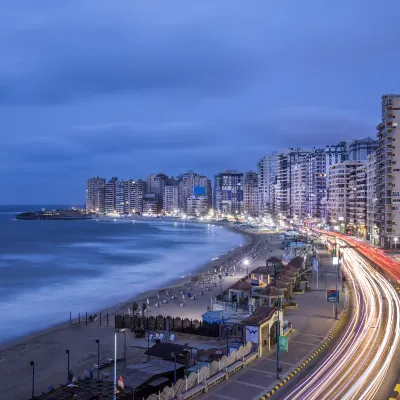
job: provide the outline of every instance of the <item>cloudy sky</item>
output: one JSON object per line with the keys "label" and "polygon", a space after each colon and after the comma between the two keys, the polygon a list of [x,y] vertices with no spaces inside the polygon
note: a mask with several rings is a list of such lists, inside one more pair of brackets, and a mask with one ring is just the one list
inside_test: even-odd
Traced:
{"label": "cloudy sky", "polygon": [[400,54],[398,40],[400,36],[400,2],[384,0],[338,0],[329,2],[318,0],[251,1],[221,0],[182,1],[164,0],[95,1],[13,0],[1,5],[0,22],[0,204],[84,204],[85,178],[97,175],[107,177],[136,178],[159,172],[176,175],[189,169],[210,175],[227,168],[243,170],[254,169],[258,158],[271,151],[298,146],[306,148],[375,135],[380,116],[380,96],[384,93],[400,93]]}

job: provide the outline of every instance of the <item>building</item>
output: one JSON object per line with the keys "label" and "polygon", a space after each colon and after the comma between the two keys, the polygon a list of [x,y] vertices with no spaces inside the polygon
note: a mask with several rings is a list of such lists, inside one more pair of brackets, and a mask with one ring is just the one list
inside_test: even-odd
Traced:
{"label": "building", "polygon": [[157,198],[155,194],[145,194],[143,200],[143,215],[155,215],[160,213],[161,211],[160,202]]}
{"label": "building", "polygon": [[119,180],[116,182],[115,191],[115,211],[120,215],[124,214],[125,196],[125,181],[123,180]]}
{"label": "building", "polygon": [[105,212],[106,214],[111,213],[115,213],[116,211],[116,201],[115,203],[116,195],[116,184],[118,180],[118,178],[117,177],[113,177],[106,183],[105,188]]}
{"label": "building", "polygon": [[86,212],[94,212],[103,214],[105,211],[105,187],[106,183],[105,178],[94,177],[87,180],[86,185]]}
{"label": "building", "polygon": [[378,146],[378,142],[369,137],[359,140],[355,140],[351,142],[348,148],[348,159],[351,161],[366,161],[368,156],[376,150]]}
{"label": "building", "polygon": [[244,188],[244,212],[248,215],[256,218],[259,214],[259,198],[258,200],[259,191],[258,176],[256,172],[250,171],[246,173]]}
{"label": "building", "polygon": [[209,210],[212,206],[212,194],[211,181],[206,176],[200,175],[192,171],[189,171],[186,173],[178,176],[179,188],[179,209],[187,213],[187,199],[192,196],[207,196]]}
{"label": "building", "polygon": [[125,214],[133,214],[137,213],[141,214],[143,211],[143,198],[145,193],[146,183],[140,179],[138,180],[129,180],[124,182],[124,210],[123,208]]}
{"label": "building", "polygon": [[165,212],[169,213],[173,213],[179,210],[179,187],[176,185],[166,185],[164,189],[163,204],[163,208]]}
{"label": "building", "polygon": [[300,224],[300,221],[304,220],[306,216],[306,187],[307,169],[307,165],[306,158],[305,158],[293,163],[291,169],[291,173],[290,208],[290,222],[296,224]]}
{"label": "building", "polygon": [[292,191],[293,185],[292,178],[295,176],[292,172],[294,165],[299,165],[300,162],[304,160],[309,153],[308,151],[297,148],[289,148],[282,153],[278,154],[277,169],[277,184],[275,196],[276,196],[275,207],[275,216],[283,223],[287,223],[293,218],[293,206],[292,202],[293,198]]}
{"label": "building", "polygon": [[381,104],[382,112],[382,122],[377,126],[378,148],[376,151],[376,169],[377,186],[376,217],[375,222],[380,244],[383,248],[388,249],[393,248],[397,241],[400,235],[400,214],[399,210],[400,202],[400,146],[396,146],[395,140],[400,141],[400,132],[397,128],[400,121],[400,95],[390,94],[382,96]]}
{"label": "building", "polygon": [[341,142],[336,145],[327,145],[325,148],[325,160],[326,164],[325,169],[327,176],[327,180],[329,177],[329,171],[331,166],[345,161],[349,159],[348,150],[348,144],[345,142]]}
{"label": "building", "polygon": [[367,170],[367,186],[366,223],[366,239],[370,241],[374,245],[379,246],[379,231],[377,226],[375,222],[377,209],[376,205],[377,197],[377,184],[376,161],[376,153],[374,152],[367,156],[367,162],[366,166]]}
{"label": "building", "polygon": [[273,199],[272,192],[272,187],[276,182],[278,153],[276,152],[269,155],[264,156],[257,164],[258,172],[258,186],[259,190],[258,197],[259,202],[258,209],[258,215],[264,215],[268,213],[272,213],[271,199]]}
{"label": "building", "polygon": [[348,231],[348,229],[354,229],[356,224],[355,221],[354,213],[357,195],[357,170],[360,166],[364,166],[364,163],[360,161],[348,161],[336,164],[330,167],[329,175],[327,215],[328,223],[334,230],[344,233]]}
{"label": "building", "polygon": [[197,217],[201,217],[207,215],[209,211],[209,204],[208,197],[206,196],[199,196],[195,195],[197,196],[190,196],[187,200],[187,204],[186,211],[187,215]]}
{"label": "building", "polygon": [[326,171],[327,159],[327,154],[326,149],[314,149],[306,156],[305,163],[306,163],[305,172],[306,176],[305,181],[305,201],[304,216],[307,218],[312,218],[318,220],[323,219],[326,213],[325,207],[327,195],[327,175]]}
{"label": "building", "polygon": [[243,197],[244,199],[243,189],[244,185],[243,178],[243,173],[231,170],[227,170],[216,175],[215,174],[214,195],[214,207],[216,212],[228,215],[239,215],[243,213],[244,209],[244,204]]}

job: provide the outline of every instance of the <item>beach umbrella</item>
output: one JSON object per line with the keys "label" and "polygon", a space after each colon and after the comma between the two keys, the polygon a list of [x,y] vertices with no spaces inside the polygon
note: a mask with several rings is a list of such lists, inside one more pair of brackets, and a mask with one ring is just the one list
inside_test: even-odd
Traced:
{"label": "beach umbrella", "polygon": [[149,306],[150,303],[148,297],[147,299],[147,303]]}

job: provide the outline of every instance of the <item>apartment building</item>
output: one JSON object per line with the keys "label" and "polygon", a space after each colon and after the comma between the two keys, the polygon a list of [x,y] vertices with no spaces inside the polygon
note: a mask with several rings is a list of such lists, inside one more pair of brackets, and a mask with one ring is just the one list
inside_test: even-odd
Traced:
{"label": "apartment building", "polygon": [[380,244],[383,248],[388,249],[393,248],[400,235],[400,214],[399,210],[400,204],[400,146],[396,146],[396,140],[400,142],[400,135],[398,127],[400,120],[400,94],[389,94],[382,96],[381,104],[382,112],[382,122],[377,126],[378,148],[376,152],[377,182],[376,221],[375,222],[378,230]]}
{"label": "apartment building", "polygon": [[124,182],[124,203],[123,212],[126,214],[133,214],[137,213],[141,214],[143,211],[143,200],[145,192],[146,184],[143,180],[140,179],[136,180],[129,180]]}
{"label": "apartment building", "polygon": [[290,208],[290,223],[298,224],[307,217],[306,196],[307,168],[306,159],[299,159],[299,161],[293,163],[291,167],[291,173]]}
{"label": "apartment building", "polygon": [[257,164],[258,174],[258,199],[259,203],[258,208],[258,215],[264,215],[268,213],[272,213],[271,201],[273,198],[271,191],[272,191],[272,187],[276,182],[278,153],[274,152],[269,155],[267,155],[260,159]]}
{"label": "apartment building", "polygon": [[186,173],[178,176],[179,186],[179,207],[182,211],[187,212],[187,199],[192,196],[207,196],[209,210],[212,206],[212,195],[211,180],[206,177],[207,176],[200,175],[192,171],[189,171]]}
{"label": "apartment building", "polygon": [[354,140],[349,144],[348,149],[348,160],[353,161],[366,161],[368,156],[372,153],[376,151],[378,147],[378,142],[369,137],[362,139],[358,140]]}
{"label": "apartment building", "polygon": [[175,185],[166,185],[164,189],[163,204],[163,209],[168,213],[172,213],[179,210],[179,188],[177,184]]}
{"label": "apartment building", "polygon": [[253,217],[257,217],[259,213],[259,203],[258,198],[259,194],[258,175],[255,171],[250,171],[245,174],[244,195],[244,212],[248,215]]}
{"label": "apartment building", "polygon": [[277,185],[275,195],[276,196],[275,203],[275,212],[276,216],[279,220],[289,222],[293,217],[293,206],[292,202],[294,198],[292,195],[292,190],[293,184],[292,179],[294,175],[292,173],[293,166],[303,161],[310,152],[299,148],[289,148],[282,153],[278,154],[277,169]]}
{"label": "apartment building", "polygon": [[366,216],[366,239],[370,241],[373,244],[377,246],[379,245],[379,230],[375,223],[377,210],[376,204],[377,200],[377,183],[376,162],[377,158],[375,152],[368,155],[366,164],[367,174],[367,193]]}
{"label": "apartment building", "polygon": [[105,211],[105,188],[106,182],[105,178],[95,177],[87,180],[86,183],[86,212],[95,212],[103,214]]}
{"label": "apartment building", "polygon": [[209,211],[209,201],[208,196],[196,195],[195,196],[191,196],[187,198],[187,205],[186,214],[190,216],[199,217],[201,217],[207,215]]}
{"label": "apartment building", "polygon": [[233,215],[242,214],[244,211],[244,192],[243,194],[244,184],[243,173],[232,170],[227,170],[216,175],[215,174],[214,195],[214,207],[217,212],[224,214]]}
{"label": "apartment building", "polygon": [[[357,169],[361,166],[365,168],[364,162],[358,161],[347,161],[330,166],[329,174],[328,197],[328,204],[327,215],[328,223],[333,229],[344,233],[350,230],[355,230],[357,225],[357,218],[355,215],[357,212]],[[364,184],[365,188],[365,199],[366,197],[366,177]],[[360,180],[362,175],[360,172]]]}

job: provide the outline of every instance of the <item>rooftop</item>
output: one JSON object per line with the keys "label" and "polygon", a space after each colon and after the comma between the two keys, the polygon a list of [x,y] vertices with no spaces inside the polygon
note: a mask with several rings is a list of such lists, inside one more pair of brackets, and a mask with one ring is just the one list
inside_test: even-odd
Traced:
{"label": "rooftop", "polygon": [[276,308],[267,306],[263,306],[259,307],[251,316],[242,321],[243,324],[250,325],[260,325],[265,322],[266,322],[271,319],[271,318],[277,310]]}
{"label": "rooftop", "polygon": [[251,273],[260,274],[268,274],[269,272],[268,268],[265,266],[260,266],[255,269],[251,271]]}
{"label": "rooftop", "polygon": [[271,263],[280,263],[282,262],[281,259],[277,258],[279,257],[273,256],[269,258],[266,261],[266,262]]}
{"label": "rooftop", "polygon": [[229,290],[236,290],[247,291],[251,291],[253,287],[253,286],[246,282],[247,281],[239,280],[230,287]]}

